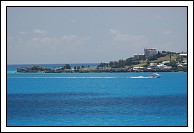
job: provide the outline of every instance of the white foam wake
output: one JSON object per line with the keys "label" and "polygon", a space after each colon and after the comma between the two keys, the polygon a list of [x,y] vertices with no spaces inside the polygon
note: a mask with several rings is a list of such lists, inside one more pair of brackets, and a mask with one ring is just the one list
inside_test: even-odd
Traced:
{"label": "white foam wake", "polygon": [[139,77],[129,77],[132,78],[151,78],[149,77],[137,76]]}
{"label": "white foam wake", "polygon": [[107,78],[120,78],[118,77],[7,77],[10,78],[56,78],[69,79],[89,79],[93,78],[94,79]]}

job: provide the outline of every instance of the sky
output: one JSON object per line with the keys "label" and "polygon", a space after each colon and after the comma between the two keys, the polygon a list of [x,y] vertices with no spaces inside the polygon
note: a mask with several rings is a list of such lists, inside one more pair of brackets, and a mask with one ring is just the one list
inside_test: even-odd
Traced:
{"label": "sky", "polygon": [[133,56],[135,54],[144,54],[144,48],[156,48],[157,51],[187,52],[187,7],[7,7],[7,64],[44,64],[89,63],[96,63],[114,61],[121,59],[126,59]]}

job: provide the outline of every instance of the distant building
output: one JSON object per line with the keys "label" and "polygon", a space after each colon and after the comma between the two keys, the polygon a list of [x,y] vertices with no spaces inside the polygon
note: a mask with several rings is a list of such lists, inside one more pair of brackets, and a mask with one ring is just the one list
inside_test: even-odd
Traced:
{"label": "distant building", "polygon": [[138,71],[138,72],[146,70],[145,69],[145,67],[133,67],[132,70],[134,71]]}
{"label": "distant building", "polygon": [[161,70],[168,70],[172,69],[172,66],[168,66],[163,64],[159,64],[158,66],[157,64],[157,68],[159,68]]}
{"label": "distant building", "polygon": [[165,65],[170,63],[170,61],[164,61],[161,63]]}
{"label": "distant building", "polygon": [[156,67],[157,65],[157,63],[150,63],[150,67]]}
{"label": "distant building", "polygon": [[134,60],[144,60],[145,59],[145,55],[143,54],[135,54],[134,56]]}
{"label": "distant building", "polygon": [[144,48],[144,54],[146,58],[150,57],[157,54],[157,52],[155,48],[151,48],[147,49],[149,48]]}

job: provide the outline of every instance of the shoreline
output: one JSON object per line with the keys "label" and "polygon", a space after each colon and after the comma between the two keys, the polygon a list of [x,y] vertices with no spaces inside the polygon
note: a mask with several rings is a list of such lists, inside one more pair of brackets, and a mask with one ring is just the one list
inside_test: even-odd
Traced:
{"label": "shoreline", "polygon": [[171,70],[162,70],[158,69],[152,70],[145,69],[141,70],[134,70],[131,68],[82,68],[74,70],[75,69],[65,69],[64,67],[54,68],[56,69],[45,68],[38,66],[33,66],[29,68],[17,68],[17,71],[13,72],[13,71],[10,72],[15,73],[122,73],[129,72],[127,73],[134,72],[187,72],[187,71]]}

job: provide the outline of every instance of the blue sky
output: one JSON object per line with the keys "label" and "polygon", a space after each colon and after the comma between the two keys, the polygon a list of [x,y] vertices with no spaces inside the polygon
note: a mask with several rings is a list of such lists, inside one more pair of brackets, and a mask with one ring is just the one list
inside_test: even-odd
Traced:
{"label": "blue sky", "polygon": [[8,64],[36,64],[69,63],[93,63],[106,62],[129,58],[136,54],[142,54],[144,48],[155,48],[160,51],[164,50],[178,52],[187,51],[187,7],[7,7],[7,58]]}

